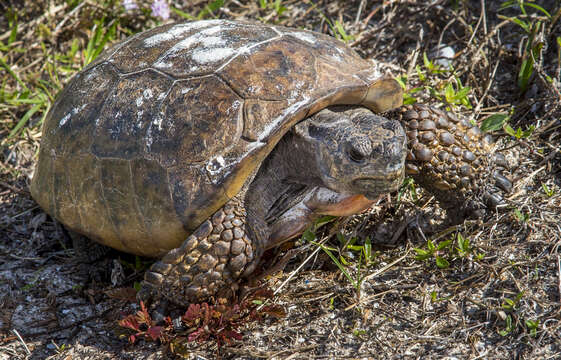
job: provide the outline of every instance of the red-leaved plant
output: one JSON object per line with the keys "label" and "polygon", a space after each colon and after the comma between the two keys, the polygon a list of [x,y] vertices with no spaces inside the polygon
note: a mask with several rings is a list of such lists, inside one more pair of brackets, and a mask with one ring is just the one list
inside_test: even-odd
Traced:
{"label": "red-leaved plant", "polygon": [[243,339],[239,328],[253,321],[259,320],[268,315],[277,318],[285,317],[285,312],[283,308],[277,305],[261,305],[268,299],[272,298],[273,294],[270,290],[260,289],[255,292],[238,304],[228,304],[227,299],[219,299],[217,304],[202,303],[196,304],[190,304],[187,310],[180,318],[182,324],[188,330],[174,330],[172,321],[168,316],[164,320],[164,325],[155,325],[142,301],[140,303],[141,309],[135,314],[127,316],[118,322],[119,326],[134,331],[128,337],[130,342],[134,343],[141,338],[148,341],[159,341],[164,344],[169,343],[172,352],[180,351],[182,342],[202,342],[214,340],[219,347]]}

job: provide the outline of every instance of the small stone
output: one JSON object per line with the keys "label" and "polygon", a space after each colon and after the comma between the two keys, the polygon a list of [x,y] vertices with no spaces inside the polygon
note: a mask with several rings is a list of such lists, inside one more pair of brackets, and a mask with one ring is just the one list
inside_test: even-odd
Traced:
{"label": "small stone", "polygon": [[234,213],[234,207],[230,204],[226,204],[223,209],[224,209],[225,216],[226,215],[230,215]]}
{"label": "small stone", "polygon": [[419,117],[422,119],[425,119],[429,117],[430,114],[429,113],[427,110],[423,110],[419,113]]}
{"label": "small stone", "polygon": [[243,222],[238,218],[236,218],[232,220],[232,224],[237,227],[241,227],[243,224]]}
{"label": "small stone", "polygon": [[204,239],[200,241],[198,247],[197,247],[200,251],[205,252],[209,250],[212,246],[213,245],[206,240],[208,239]]}
{"label": "small stone", "polygon": [[222,223],[219,224],[214,226],[213,230],[213,234],[220,234],[224,231],[224,227]]}
{"label": "small stone", "polygon": [[415,157],[412,151],[408,151],[406,156],[406,160],[410,161],[414,161],[415,159]]}
{"label": "small stone", "polygon": [[473,127],[467,131],[467,134],[471,139],[478,138],[481,136],[481,130],[477,127],[473,126],[475,127]]}
{"label": "small stone", "polygon": [[218,264],[218,259],[217,259],[209,254],[204,254],[201,258],[197,264],[199,267],[201,271],[207,271],[214,268],[214,266]]}
{"label": "small stone", "polygon": [[500,153],[495,153],[493,156],[493,162],[497,165],[504,168],[509,168],[508,163],[504,155]]}
{"label": "small stone", "polygon": [[415,139],[418,135],[418,134],[417,130],[411,130],[413,131],[409,131],[405,134],[407,134],[407,138],[410,140],[411,140]]}
{"label": "small stone", "polygon": [[468,121],[464,119],[462,119],[459,123],[459,125],[463,128],[469,129],[473,127],[473,125]]}
{"label": "small stone", "polygon": [[452,149],[452,154],[453,154],[458,157],[460,157],[462,155],[462,151],[459,147],[455,146]]}
{"label": "small stone", "polygon": [[437,127],[441,129],[445,129],[449,127],[450,127],[450,123],[442,116],[439,116],[437,120]]}
{"label": "small stone", "polygon": [[180,282],[186,285],[191,283],[192,281],[192,276],[188,275],[184,275],[180,277]]}
{"label": "small stone", "polygon": [[218,264],[215,268],[215,271],[219,273],[222,278],[222,274],[226,265],[224,264],[226,263],[222,263]]}
{"label": "small stone", "polygon": [[223,224],[224,228],[229,229],[233,228],[233,226],[231,222],[229,221],[225,221]]}
{"label": "small stone", "polygon": [[448,112],[446,113],[450,121],[455,122],[453,123],[458,123],[459,119],[458,118],[455,114],[451,112]]}
{"label": "small stone", "polygon": [[222,232],[221,237],[224,240],[228,242],[231,242],[233,239],[234,238],[232,230],[229,229]]}
{"label": "small stone", "polygon": [[448,190],[450,190],[452,187],[448,182],[444,180],[439,180],[441,181],[438,181],[434,184],[437,189],[445,191]]}
{"label": "small stone", "polygon": [[460,179],[460,184],[465,188],[469,188],[471,184],[470,179],[468,177],[464,177]]}
{"label": "small stone", "polygon": [[512,190],[512,182],[502,175],[498,173],[494,174],[495,181],[495,185],[504,191],[508,193]]}
{"label": "small stone", "polygon": [[185,255],[184,261],[186,264],[191,265],[197,262],[199,257],[200,256],[195,256],[187,255],[186,257]]}
{"label": "small stone", "polygon": [[459,171],[460,175],[464,176],[468,176],[471,175],[472,171],[471,170],[471,166],[467,165],[468,164],[464,164],[460,166]]}
{"label": "small stone", "polygon": [[220,235],[216,234],[212,234],[208,237],[208,241],[211,243],[215,243],[220,240]]}

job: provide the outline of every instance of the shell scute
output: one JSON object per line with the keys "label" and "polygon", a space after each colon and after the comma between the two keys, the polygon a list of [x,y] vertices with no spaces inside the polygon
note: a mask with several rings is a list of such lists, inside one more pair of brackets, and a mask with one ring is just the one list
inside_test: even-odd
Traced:
{"label": "shell scute", "polygon": [[104,104],[94,121],[95,128],[91,152],[96,156],[102,158],[115,158],[126,159],[143,158],[150,150],[151,140],[148,132],[150,127],[157,123],[161,118],[159,107],[163,100],[163,95],[167,94],[173,82],[170,78],[152,70],[147,70],[142,72],[124,76],[116,83],[112,92],[105,100]]}

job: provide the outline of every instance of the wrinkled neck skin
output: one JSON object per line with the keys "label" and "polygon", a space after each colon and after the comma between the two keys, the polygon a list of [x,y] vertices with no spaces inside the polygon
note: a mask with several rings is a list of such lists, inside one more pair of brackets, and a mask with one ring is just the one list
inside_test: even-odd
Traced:
{"label": "wrinkled neck skin", "polygon": [[270,155],[263,163],[253,181],[248,188],[245,197],[248,224],[259,237],[264,249],[269,249],[301,234],[318,218],[323,215],[344,216],[355,214],[371,206],[374,201],[366,199],[363,195],[338,193],[325,187],[321,179],[314,150],[311,145],[289,132],[281,140]]}

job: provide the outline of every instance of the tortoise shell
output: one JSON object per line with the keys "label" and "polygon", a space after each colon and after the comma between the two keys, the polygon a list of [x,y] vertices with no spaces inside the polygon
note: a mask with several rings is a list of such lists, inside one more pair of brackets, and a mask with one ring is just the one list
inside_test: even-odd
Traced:
{"label": "tortoise shell", "polygon": [[41,207],[70,229],[111,247],[139,255],[158,256],[179,245],[189,233],[238,193],[283,135],[297,122],[326,107],[337,104],[361,104],[379,113],[401,105],[401,89],[394,80],[382,77],[374,64],[359,57],[356,53],[334,38],[309,31],[235,21],[212,20],[165,25],[133,36],[101,54],[96,61],[77,74],[58,96],[44,123],[38,163],[31,185],[31,193]]}

